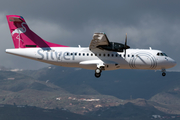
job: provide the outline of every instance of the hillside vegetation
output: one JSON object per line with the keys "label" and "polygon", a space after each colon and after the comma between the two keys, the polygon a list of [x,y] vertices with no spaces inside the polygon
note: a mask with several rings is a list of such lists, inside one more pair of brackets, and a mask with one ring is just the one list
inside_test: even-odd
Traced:
{"label": "hillside vegetation", "polygon": [[[101,117],[102,119],[106,117],[108,118],[119,119],[119,118],[124,119],[128,117],[132,119],[135,113],[137,119],[146,118],[150,119],[153,114],[159,114],[163,115],[172,114],[180,114],[180,91],[179,72],[168,72],[166,77],[161,77],[161,72],[137,70],[125,70],[107,71],[103,71],[102,76],[98,79],[94,77],[94,71],[74,68],[68,68],[53,66],[52,66],[38,70],[26,70],[15,72],[4,70],[0,70],[0,91],[1,89],[0,98],[0,104],[21,105],[26,105],[39,107],[45,109],[61,109],[75,113],[88,115],[96,117],[101,113]],[[141,114],[143,110],[147,110],[148,111]],[[125,112],[118,112],[118,110],[125,111]],[[111,113],[112,111],[116,111],[115,114]],[[124,106],[127,109],[123,110]],[[126,115],[127,111],[129,114]],[[107,116],[112,114],[112,116]],[[135,109],[132,111],[130,110]]]}

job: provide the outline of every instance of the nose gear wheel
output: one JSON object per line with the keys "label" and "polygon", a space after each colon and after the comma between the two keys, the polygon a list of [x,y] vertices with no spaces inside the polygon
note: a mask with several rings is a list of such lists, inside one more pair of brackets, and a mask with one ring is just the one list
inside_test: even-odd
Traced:
{"label": "nose gear wheel", "polygon": [[161,72],[162,70],[162,76],[166,76],[166,69],[162,69]]}

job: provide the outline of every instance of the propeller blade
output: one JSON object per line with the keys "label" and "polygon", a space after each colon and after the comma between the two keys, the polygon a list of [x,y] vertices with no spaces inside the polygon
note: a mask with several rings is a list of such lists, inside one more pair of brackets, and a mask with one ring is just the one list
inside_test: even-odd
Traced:
{"label": "propeller blade", "polygon": [[127,34],[126,32],[125,44],[125,48],[127,48]]}
{"label": "propeller blade", "polygon": [[126,32],[125,43],[125,56],[124,56],[126,59],[126,55],[127,43],[127,34]]}

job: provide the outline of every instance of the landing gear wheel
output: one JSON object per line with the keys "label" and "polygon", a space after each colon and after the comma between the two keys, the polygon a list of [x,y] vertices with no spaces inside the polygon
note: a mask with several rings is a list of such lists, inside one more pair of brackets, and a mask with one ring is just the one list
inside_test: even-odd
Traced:
{"label": "landing gear wheel", "polygon": [[166,73],[164,72],[163,71],[162,76],[166,76]]}
{"label": "landing gear wheel", "polygon": [[162,73],[162,76],[166,76],[166,69],[161,69]]}
{"label": "landing gear wheel", "polygon": [[101,73],[101,69],[97,68],[95,71],[95,73]]}
{"label": "landing gear wheel", "polygon": [[98,78],[101,76],[101,73],[95,73],[95,77]]}
{"label": "landing gear wheel", "polygon": [[101,72],[102,72],[100,68],[97,68],[95,71],[95,77],[98,78],[101,76]]}

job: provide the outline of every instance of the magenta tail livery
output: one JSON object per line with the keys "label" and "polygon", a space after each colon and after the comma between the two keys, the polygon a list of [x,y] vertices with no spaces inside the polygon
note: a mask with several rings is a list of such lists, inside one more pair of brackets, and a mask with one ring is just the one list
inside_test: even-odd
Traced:
{"label": "magenta tail livery", "polygon": [[67,47],[65,46],[56,44],[48,42],[44,40],[37,35],[32,31],[29,28],[23,17],[15,15],[6,15],[9,26],[11,34],[14,44],[15,48],[30,48],[35,47],[35,48],[39,47],[43,48],[44,47]]}
{"label": "magenta tail livery", "polygon": [[97,78],[101,76],[101,72],[104,70],[130,69],[141,69],[158,70],[162,70],[162,76],[166,76],[166,69],[174,67],[176,63],[173,59],[169,57],[163,52],[159,50],[149,49],[131,49],[127,44],[127,36],[126,34],[125,44],[113,42],[109,41],[105,33],[96,33],[94,34],[89,47],[70,47],[66,46],[45,41],[40,37],[30,30],[28,26],[23,17],[16,15],[6,15],[9,26],[15,49],[6,49],[6,53],[7,53],[27,58],[55,65],[67,67],[77,67],[87,69],[95,70],[95,75]]}

